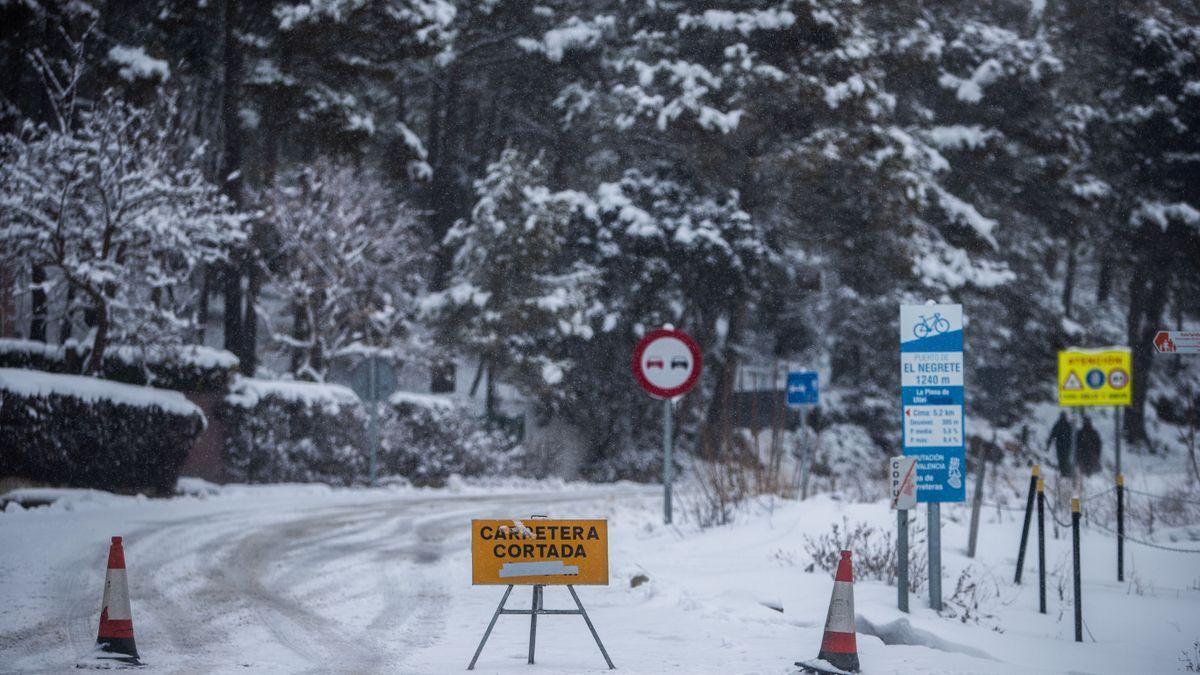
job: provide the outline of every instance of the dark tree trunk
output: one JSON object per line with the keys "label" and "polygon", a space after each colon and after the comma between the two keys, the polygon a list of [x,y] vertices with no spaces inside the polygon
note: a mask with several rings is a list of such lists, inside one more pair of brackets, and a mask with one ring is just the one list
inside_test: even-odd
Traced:
{"label": "dark tree trunk", "polygon": [[92,375],[99,373],[104,354],[108,345],[108,336],[110,324],[110,319],[106,304],[98,303],[92,307],[95,318],[95,334],[90,355],[84,370],[85,374]]}
{"label": "dark tree trunk", "polygon": [[1099,277],[1097,287],[1097,293],[1096,297],[1097,303],[1102,303],[1107,301],[1110,295],[1113,279],[1113,257],[1106,253],[1102,258],[1100,262]]}
{"label": "dark tree trunk", "polygon": [[58,336],[58,342],[63,345],[70,339],[72,331],[72,317],[73,315],[72,306],[75,296],[75,287],[68,285],[66,291],[63,315]]}
{"label": "dark tree trunk", "polygon": [[[239,114],[241,102],[242,66],[243,57],[242,48],[237,35],[241,17],[241,6],[239,0],[225,0],[222,6],[223,70],[221,103],[222,151],[217,180],[222,189],[236,207],[242,204],[243,168],[242,145]],[[254,277],[253,251],[249,250],[235,256],[224,272],[223,288],[224,300],[224,347],[238,357],[242,374],[252,375],[256,367],[256,317],[253,308],[257,283]]]}
{"label": "dark tree trunk", "polygon": [[197,344],[203,345],[205,341],[206,329],[209,318],[210,270],[209,265],[202,265],[200,272],[201,278],[201,287],[198,301],[196,321],[197,323],[197,331],[196,340]]}
{"label": "dark tree trunk", "polygon": [[31,315],[29,333],[29,339],[41,342],[46,342],[47,305],[46,296],[43,286],[46,280],[44,267],[34,264],[31,271],[32,290],[31,297]]}
{"label": "dark tree trunk", "polygon": [[459,105],[460,80],[457,68],[451,68],[447,74],[444,94],[439,91],[434,98],[434,112],[431,124],[431,136],[436,152],[430,156],[433,173],[430,183],[428,204],[431,214],[431,233],[435,248],[431,278],[431,288],[435,290],[444,289],[449,280],[454,252],[451,247],[443,245],[443,240],[462,210],[459,197],[456,161],[460,130],[457,123],[457,117]]}
{"label": "dark tree trunk", "polygon": [[1153,233],[1140,242],[1144,255],[1133,270],[1130,282],[1128,337],[1132,352],[1132,406],[1126,411],[1125,426],[1128,439],[1133,443],[1144,443],[1148,440],[1145,421],[1145,409],[1151,372],[1154,362],[1154,351],[1152,342],[1167,303],[1170,278],[1172,274],[1170,240],[1165,233]]}
{"label": "dark tree trunk", "polygon": [[[292,319],[291,337],[297,344],[301,343],[307,339],[306,322],[304,308],[300,303],[294,303],[292,309]],[[298,346],[292,348],[290,363],[290,369],[292,373],[298,373],[304,363],[305,359],[306,350]]]}
{"label": "dark tree trunk", "polygon": [[1073,234],[1068,240],[1067,247],[1067,253],[1066,270],[1063,290],[1062,295],[1062,304],[1065,316],[1069,318],[1072,317],[1073,296],[1077,273],[1077,250],[1078,246],[1076,238]]}
{"label": "dark tree trunk", "polygon": [[712,365],[716,373],[716,384],[702,428],[701,447],[716,450],[719,455],[729,439],[733,423],[731,408],[732,395],[735,384],[734,380],[738,365],[737,345],[746,317],[746,311],[744,307],[734,308],[730,315],[730,323],[724,343]]}
{"label": "dark tree trunk", "polygon": [[494,417],[496,409],[495,369],[494,360],[489,357],[487,368],[487,381],[485,397],[485,416],[487,420],[491,421]]}

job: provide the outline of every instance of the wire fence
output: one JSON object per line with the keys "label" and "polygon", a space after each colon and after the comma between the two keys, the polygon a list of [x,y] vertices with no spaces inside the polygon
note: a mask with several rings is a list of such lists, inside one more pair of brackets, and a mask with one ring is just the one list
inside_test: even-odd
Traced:
{"label": "wire fence", "polygon": [[[1200,548],[1184,548],[1166,545],[1132,536],[1127,532],[1122,535],[1098,521],[1090,520],[1086,524],[1089,528],[1093,527],[1114,538],[1124,537],[1125,541],[1161,550],[1180,553],[1200,554]],[[1134,494],[1149,498],[1178,502],[1200,506],[1200,501],[1166,495],[1157,495],[1126,487],[1124,492]],[[1060,509],[1051,495],[1046,494],[1047,510],[1051,518],[1059,527],[1069,528],[1073,525],[1069,520],[1065,521],[1058,516]],[[1079,498],[1082,505],[1089,501],[1112,493],[1116,490],[1114,486]],[[996,503],[984,502],[987,506],[1011,512],[1024,513],[1025,507],[1014,508]]]}

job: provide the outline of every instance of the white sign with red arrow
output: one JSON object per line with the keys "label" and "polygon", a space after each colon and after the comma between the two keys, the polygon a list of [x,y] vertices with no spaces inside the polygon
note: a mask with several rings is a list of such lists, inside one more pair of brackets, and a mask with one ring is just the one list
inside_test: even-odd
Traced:
{"label": "white sign with red arrow", "polygon": [[889,477],[891,488],[891,508],[903,510],[915,509],[917,503],[915,479],[916,457],[912,456],[897,456],[890,458]]}
{"label": "white sign with red arrow", "polygon": [[1153,341],[1155,349],[1160,353],[1183,354],[1200,354],[1200,331],[1158,331]]}

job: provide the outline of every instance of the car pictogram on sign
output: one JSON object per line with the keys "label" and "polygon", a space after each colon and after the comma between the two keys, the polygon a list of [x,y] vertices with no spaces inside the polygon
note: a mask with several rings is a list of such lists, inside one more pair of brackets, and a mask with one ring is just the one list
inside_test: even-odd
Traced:
{"label": "car pictogram on sign", "polygon": [[676,357],[671,360],[671,369],[681,368],[686,369],[689,367],[689,362],[684,358],[680,357]]}
{"label": "car pictogram on sign", "polygon": [[664,363],[662,359],[652,358],[647,360],[647,368],[655,368],[664,369]]}
{"label": "car pictogram on sign", "polygon": [[1125,370],[1118,368],[1116,368],[1109,373],[1108,380],[1111,387],[1115,389],[1122,389],[1129,383],[1129,377]]}

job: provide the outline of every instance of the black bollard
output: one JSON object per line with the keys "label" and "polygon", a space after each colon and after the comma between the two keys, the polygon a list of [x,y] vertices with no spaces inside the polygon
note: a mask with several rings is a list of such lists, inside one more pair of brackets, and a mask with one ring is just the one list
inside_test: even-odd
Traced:
{"label": "black bollard", "polygon": [[1020,541],[1014,581],[1017,585],[1021,583],[1022,572],[1025,556],[1027,543],[1031,522],[1037,482],[1040,475],[1040,466],[1035,464],[1032,469],[1022,532]]}
{"label": "black bollard", "polygon": [[1124,487],[1123,475],[1118,473],[1116,477],[1117,513],[1117,572],[1118,582],[1123,581],[1124,577],[1124,541],[1125,537],[1124,528]]}
{"label": "black bollard", "polygon": [[1080,563],[1080,502],[1079,498],[1072,498],[1072,523],[1073,555],[1075,615],[1075,642],[1082,642],[1081,574]]}
{"label": "black bollard", "polygon": [[1044,481],[1040,476],[1037,481],[1037,503],[1038,549],[1039,593],[1039,611],[1043,614],[1047,613],[1046,600],[1046,574],[1045,551],[1045,508]]}

